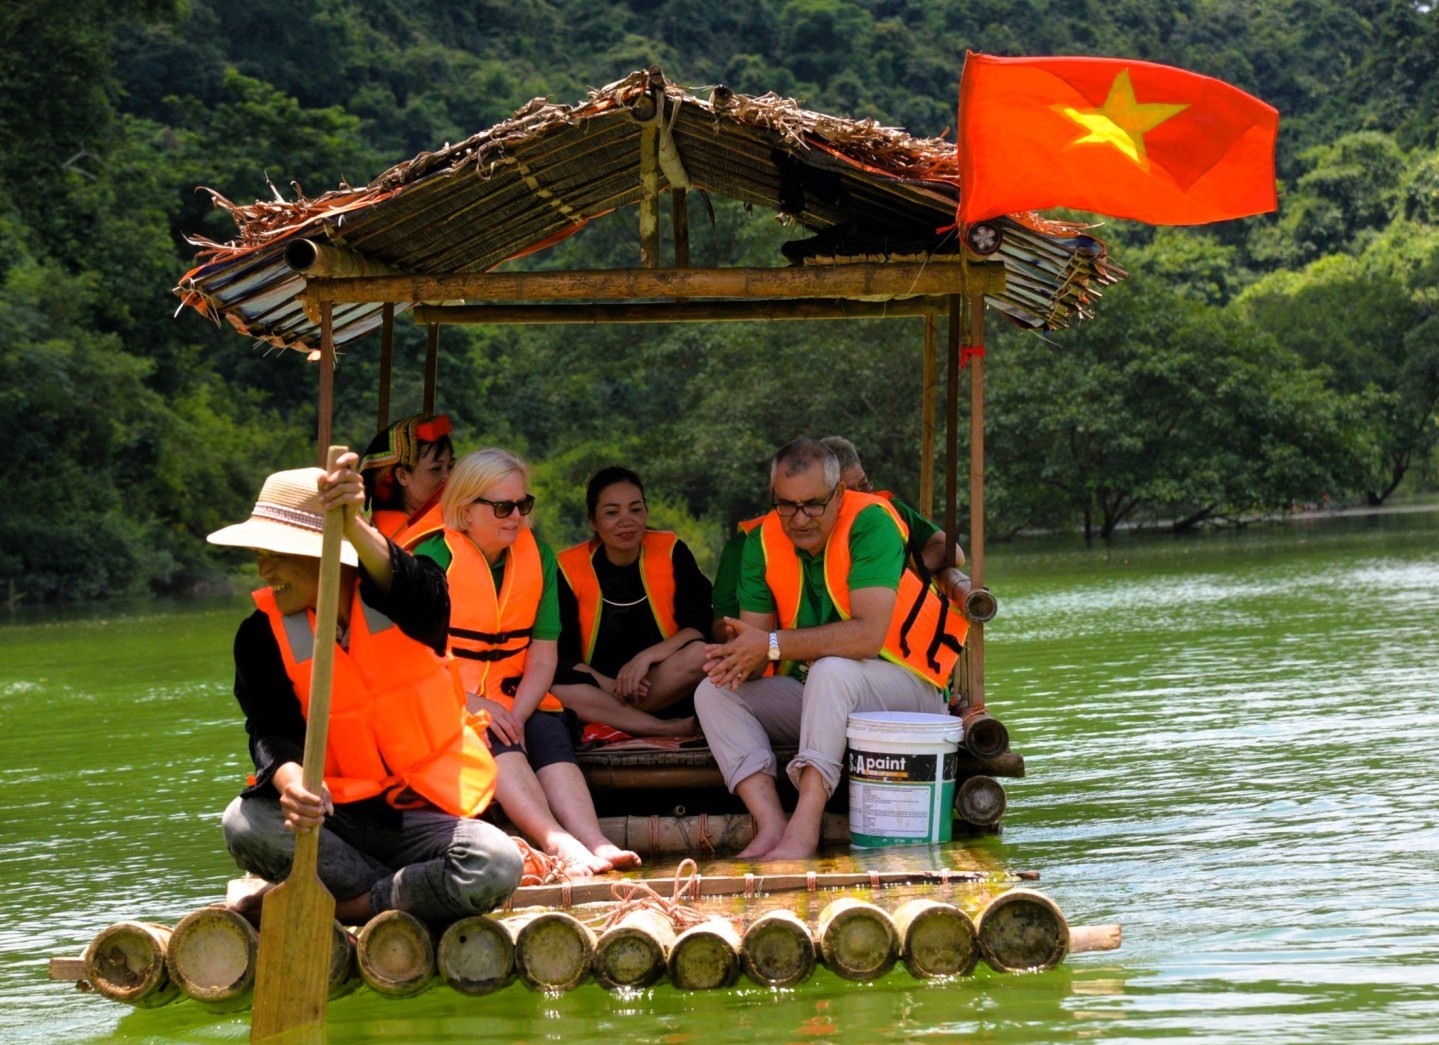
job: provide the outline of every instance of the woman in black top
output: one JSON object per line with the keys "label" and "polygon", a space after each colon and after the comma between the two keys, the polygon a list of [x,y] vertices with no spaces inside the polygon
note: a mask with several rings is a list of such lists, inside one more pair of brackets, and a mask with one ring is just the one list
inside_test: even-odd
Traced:
{"label": "woman in black top", "polygon": [[560,667],[551,691],[585,723],[601,723],[635,736],[689,736],[698,730],[689,699],[703,674],[704,644],[712,613],[710,581],[701,573],[688,547],[672,533],[650,530],[643,485],[638,475],[626,468],[609,467],[594,475],[587,486],[586,505],[593,538],[560,553]]}

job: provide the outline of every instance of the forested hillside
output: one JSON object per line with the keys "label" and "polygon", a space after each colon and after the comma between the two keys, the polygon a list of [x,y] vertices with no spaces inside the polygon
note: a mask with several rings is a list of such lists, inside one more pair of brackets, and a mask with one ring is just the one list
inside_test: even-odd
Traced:
{"label": "forested hillside", "polygon": [[[951,136],[963,52],[1121,55],[1177,65],[1234,83],[1281,110],[1279,213],[1192,230],[1107,222],[1096,231],[1131,277],[1105,294],[1092,321],[1043,337],[989,324],[990,532],[1081,526],[1100,536],[1123,524],[1215,525],[1304,502],[1380,503],[1435,483],[1439,386],[1439,10],[1416,0],[765,0],[728,5],[686,0],[109,0],[8,0],[0,15],[0,390],[7,506],[0,515],[0,597],[32,602],[190,589],[219,575],[236,559],[212,555],[203,535],[245,513],[263,474],[313,459],[315,369],[296,352],[274,353],[176,309],[171,289],[195,258],[186,236],[231,239],[235,228],[200,185],[237,202],[364,184],[393,163],[483,130],[537,95],[565,102],[654,62],[677,82],[796,97],[806,108]],[[536,461],[543,534],[560,545],[582,529],[579,484],[596,465],[622,460],[647,475],[661,522],[712,548],[730,522],[764,502],[762,465],[771,448],[797,434],[847,434],[862,450],[871,476],[912,497],[919,472],[919,346],[914,330],[855,323],[602,328],[447,328],[440,407],[454,416],[462,449],[502,441]],[[777,245],[789,234],[768,215],[725,206],[695,228],[697,264],[782,264]],[[634,265],[638,247],[633,216],[618,213],[529,264]],[[360,446],[371,436],[373,360],[358,348],[342,360],[337,436]],[[402,321],[395,409],[417,409],[423,335]]]}

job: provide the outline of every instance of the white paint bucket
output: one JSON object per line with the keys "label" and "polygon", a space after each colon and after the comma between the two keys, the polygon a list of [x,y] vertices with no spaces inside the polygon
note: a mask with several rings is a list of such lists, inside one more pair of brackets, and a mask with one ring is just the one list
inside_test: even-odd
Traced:
{"label": "white paint bucket", "polygon": [[849,715],[847,726],[851,847],[866,848],[946,842],[951,839],[958,745],[962,734],[961,719],[951,715],[904,712],[866,712]]}

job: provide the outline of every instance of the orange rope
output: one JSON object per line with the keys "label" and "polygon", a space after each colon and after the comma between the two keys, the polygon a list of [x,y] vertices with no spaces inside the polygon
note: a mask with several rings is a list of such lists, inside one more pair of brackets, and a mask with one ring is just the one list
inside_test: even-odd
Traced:
{"label": "orange rope", "polygon": [[646,882],[630,880],[615,883],[612,888],[616,904],[603,923],[603,929],[613,926],[632,911],[647,908],[655,910],[665,916],[678,931],[706,920],[706,915],[680,902],[698,895],[702,880],[694,860],[687,858],[677,866],[672,896],[667,898],[660,895]]}

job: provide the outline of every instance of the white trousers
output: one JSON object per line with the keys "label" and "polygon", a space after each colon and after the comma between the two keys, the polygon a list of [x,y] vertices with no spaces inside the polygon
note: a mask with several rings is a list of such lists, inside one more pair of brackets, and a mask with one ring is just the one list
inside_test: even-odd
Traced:
{"label": "white trousers", "polygon": [[777,763],[772,744],[798,744],[798,754],[787,766],[788,777],[797,787],[801,771],[807,765],[818,769],[830,794],[838,784],[845,755],[847,718],[852,712],[891,711],[946,713],[942,691],[905,668],[881,659],[857,660],[841,657],[825,657],[814,661],[804,683],[789,677],[766,677],[743,683],[737,691],[719,688],[704,679],[695,692],[695,705],[704,735],[730,790],[757,771],[777,775]]}

